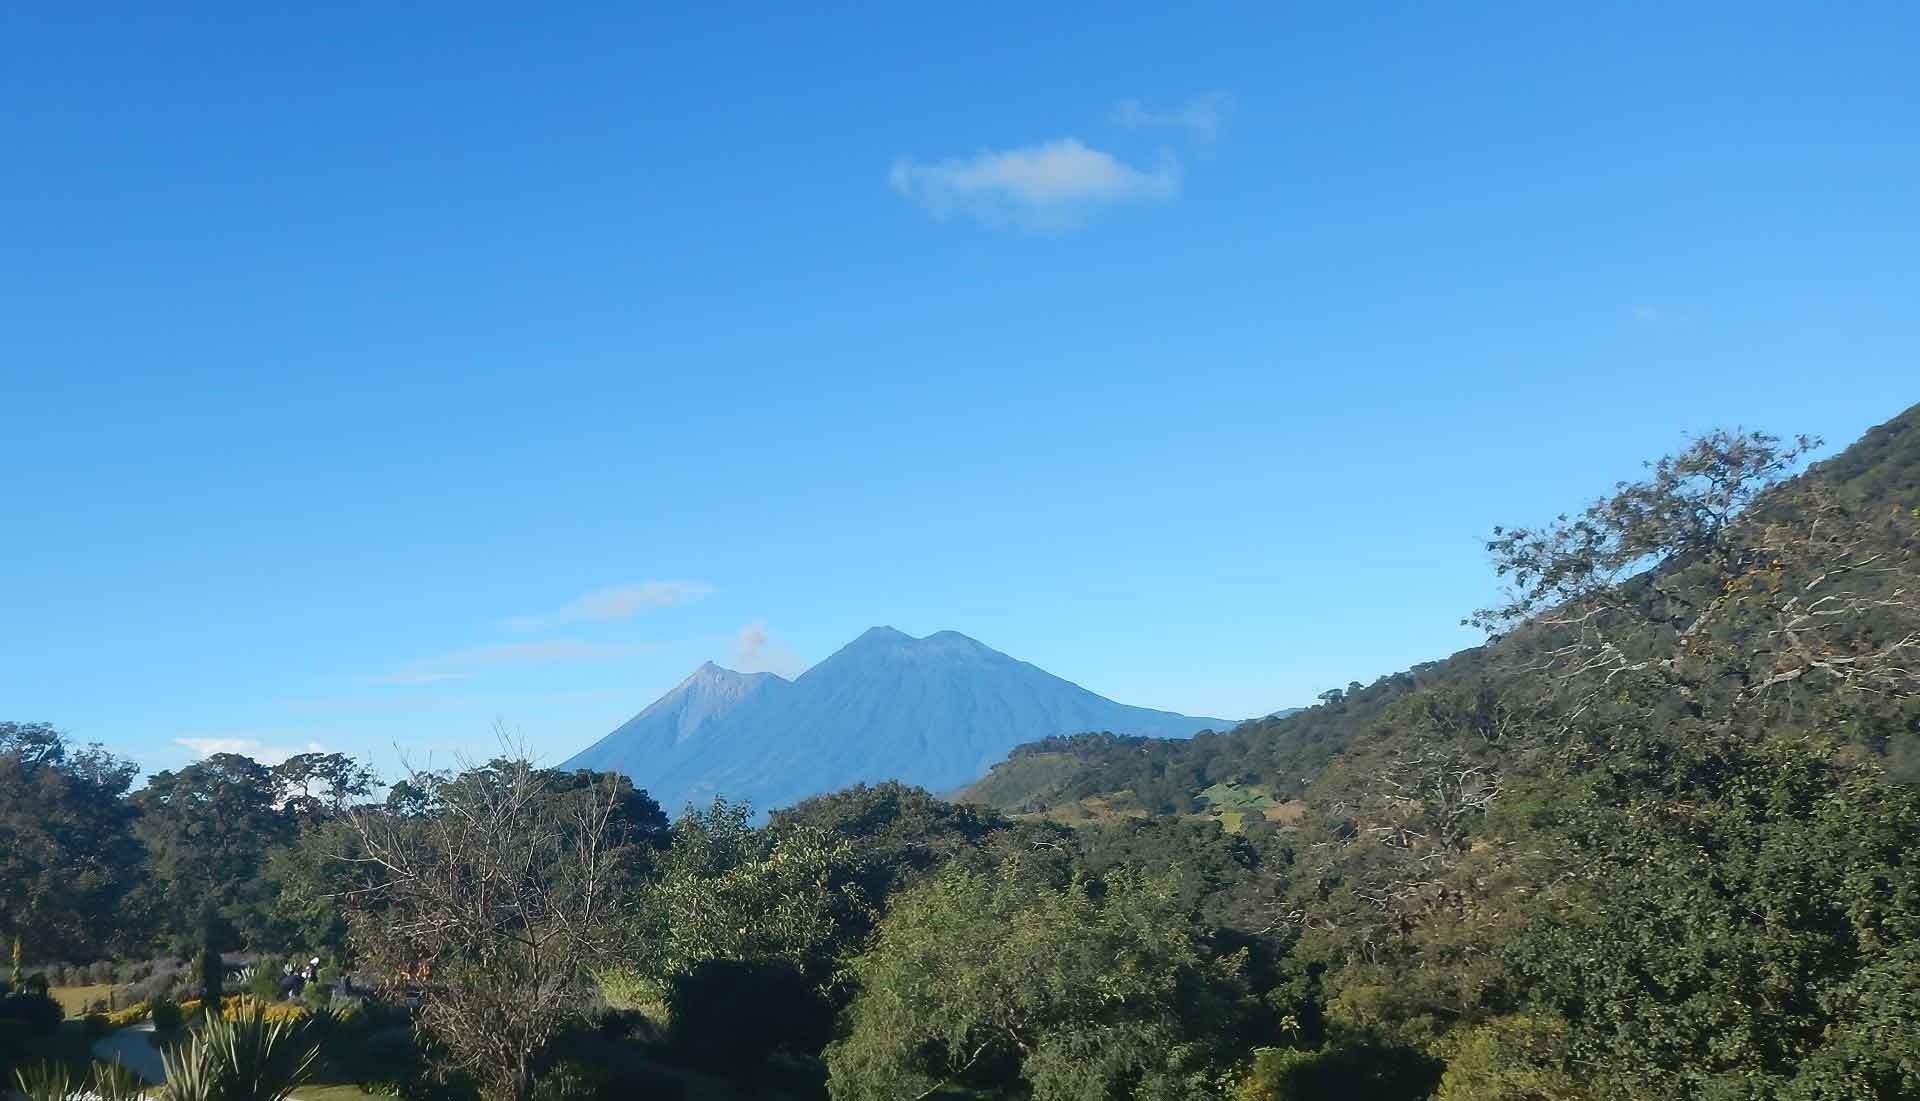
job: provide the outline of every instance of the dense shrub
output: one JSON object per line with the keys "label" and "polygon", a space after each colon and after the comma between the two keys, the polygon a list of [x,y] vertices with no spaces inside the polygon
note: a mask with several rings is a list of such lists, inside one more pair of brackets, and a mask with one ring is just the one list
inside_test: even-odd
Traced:
{"label": "dense shrub", "polygon": [[0,998],[0,1027],[12,1026],[17,1028],[22,1035],[37,1036],[49,1035],[57,1029],[64,1015],[59,1003],[43,989],[10,994]]}
{"label": "dense shrub", "polygon": [[20,993],[48,993],[49,985],[44,975],[35,974],[24,976],[20,984]]}
{"label": "dense shrub", "polygon": [[163,997],[152,1002],[151,1016],[157,1032],[164,1034],[176,1032],[182,1026],[184,1017],[181,1007],[171,999]]}
{"label": "dense shrub", "polygon": [[784,960],[706,960],[675,980],[669,990],[670,1022],[669,1035],[674,1051],[691,1064],[714,1069],[745,1069],[759,1064],[777,1048],[785,1047],[816,1055],[831,1037],[832,1012],[797,968]]}
{"label": "dense shrub", "polygon": [[104,1015],[109,1030],[127,1027],[148,1019],[151,1014],[150,1007],[145,1003],[136,1003],[123,1009],[110,1012]]}
{"label": "dense shrub", "polygon": [[1440,1079],[1441,1063],[1421,1052],[1394,1045],[1351,1043],[1330,1045],[1319,1051],[1284,1048],[1258,1048],[1253,1061],[1236,1083],[1233,1101],[1405,1101],[1426,1097]]}
{"label": "dense shrub", "polygon": [[279,979],[266,968],[258,968],[246,984],[246,993],[264,1002],[276,1002],[281,998]]}
{"label": "dense shrub", "polygon": [[222,1000],[220,1016],[228,1022],[246,1022],[259,1015],[267,1024],[289,1028],[301,1025],[314,1017],[313,1011],[302,1005],[290,1003],[264,1003],[249,996],[230,996]]}
{"label": "dense shrub", "polygon": [[537,1080],[533,1092],[534,1101],[596,1101],[605,1095],[608,1084],[605,1071],[580,1062],[566,1061],[550,1069]]}

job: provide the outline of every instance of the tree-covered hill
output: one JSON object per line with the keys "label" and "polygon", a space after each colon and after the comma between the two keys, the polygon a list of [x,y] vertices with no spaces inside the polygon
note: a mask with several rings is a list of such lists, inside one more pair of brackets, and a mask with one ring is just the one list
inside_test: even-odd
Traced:
{"label": "tree-covered hill", "polygon": [[[957,795],[1011,814],[1046,814],[1069,822],[1104,816],[1128,813],[1193,814],[1206,810],[1205,792],[1219,784],[1256,789],[1276,800],[1299,799],[1339,755],[1368,732],[1392,728],[1392,716],[1419,710],[1421,700],[1462,691],[1490,691],[1536,677],[1539,671],[1525,658],[1540,647],[1541,631],[1525,631],[1361,685],[1357,682],[1324,694],[1320,706],[1241,724],[1228,731],[1178,740],[1091,734],[1051,738],[1017,747],[987,775]],[[1756,517],[1775,510],[1801,516],[1807,507],[1806,494],[1815,489],[1834,492],[1854,515],[1892,514],[1920,506],[1920,405],[1871,430],[1845,451],[1770,489],[1756,505]],[[1658,572],[1678,586],[1678,597],[1705,606],[1728,579],[1686,557],[1663,563]],[[1863,534],[1872,546],[1894,554],[1910,553],[1911,532],[1892,525]],[[1880,752],[1906,752],[1863,730],[1856,733]],[[1821,564],[1817,558],[1792,575],[1804,583]],[[1791,723],[1792,710],[1782,710],[1775,719]]]}
{"label": "tree-covered hill", "polygon": [[1895,1097],[1920,1091],[1920,867],[1910,847],[1920,825],[1920,406],[1826,461],[1791,474],[1810,444],[1728,432],[1704,436],[1583,510],[1537,526],[1496,529],[1487,546],[1509,592],[1472,619],[1490,628],[1489,644],[1369,685],[1330,693],[1311,711],[1183,743],[1089,736],[1024,746],[973,791],[1006,811],[1073,820],[1061,807],[1192,815],[1220,785],[1306,801],[1297,824],[1246,823],[1252,844],[1287,880],[1271,929],[1286,942],[1279,997],[1320,1054],[1287,1063],[1296,1086],[1351,1051],[1390,1049],[1435,1055],[1446,1064],[1436,1096],[1448,1098]]}

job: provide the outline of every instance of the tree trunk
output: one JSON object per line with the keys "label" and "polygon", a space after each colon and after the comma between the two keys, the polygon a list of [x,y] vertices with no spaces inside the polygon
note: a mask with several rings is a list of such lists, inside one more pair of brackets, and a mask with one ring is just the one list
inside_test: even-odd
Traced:
{"label": "tree trunk", "polygon": [[514,1070],[512,1101],[531,1101],[534,1087],[534,1077],[528,1053],[521,1053]]}

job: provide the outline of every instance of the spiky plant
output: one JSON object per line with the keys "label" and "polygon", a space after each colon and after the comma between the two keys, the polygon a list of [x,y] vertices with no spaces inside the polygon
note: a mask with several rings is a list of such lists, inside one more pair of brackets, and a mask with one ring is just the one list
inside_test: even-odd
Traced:
{"label": "spiky plant", "polygon": [[79,1090],[65,1065],[51,1062],[43,1062],[31,1067],[15,1071],[15,1079],[20,1091],[31,1101],[66,1101]]}
{"label": "spiky plant", "polygon": [[117,1056],[111,1063],[96,1060],[92,1065],[90,1077],[90,1094],[98,1101],[138,1101],[143,1096],[145,1084],[139,1076],[125,1068]]}
{"label": "spiky plant", "polygon": [[210,1014],[203,1026],[188,1042],[162,1054],[166,1081],[158,1094],[159,1101],[281,1101],[306,1080],[319,1053],[319,1041],[305,1025],[271,1022],[257,1005],[232,1020]]}

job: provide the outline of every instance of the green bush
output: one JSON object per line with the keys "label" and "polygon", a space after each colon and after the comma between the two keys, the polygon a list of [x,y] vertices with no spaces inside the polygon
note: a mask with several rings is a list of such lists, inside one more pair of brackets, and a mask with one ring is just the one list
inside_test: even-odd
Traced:
{"label": "green bush", "polygon": [[707,1068],[741,1070],[757,1066],[777,1048],[784,1047],[815,1055],[831,1037],[832,1013],[798,969],[785,961],[705,960],[675,979],[669,993],[671,1045],[687,1062]]}
{"label": "green bush", "polygon": [[533,1095],[535,1101],[594,1101],[601,1096],[607,1085],[604,1073],[579,1062],[565,1061],[540,1076],[534,1086]]}
{"label": "green bush", "polygon": [[630,1030],[649,1040],[663,1038],[669,1030],[671,1015],[668,1005],[668,991],[666,985],[650,977],[629,969],[611,969],[595,975],[602,998],[612,1010],[631,1013],[638,1018]]}
{"label": "green bush", "polygon": [[246,991],[256,998],[266,1002],[278,1001],[281,997],[278,978],[265,968],[259,968],[247,983]]}
{"label": "green bush", "polygon": [[410,1085],[424,1070],[424,1062],[411,1025],[402,1023],[370,1029],[357,1046],[354,1063],[357,1074],[356,1082],[368,1092],[385,1096],[403,1096]]}
{"label": "green bush", "polygon": [[1284,1048],[1258,1048],[1252,1063],[1239,1079],[1233,1097],[1234,1101],[1410,1101],[1427,1097],[1439,1079],[1441,1064],[1417,1050],[1386,1044],[1332,1044],[1318,1051]]}
{"label": "green bush", "polygon": [[43,990],[35,992],[23,992],[0,997],[0,1026],[14,1025],[22,1035],[38,1036],[51,1035],[58,1027],[65,1015],[59,1003]]}
{"label": "green bush", "polygon": [[88,1012],[83,1019],[83,1027],[87,1036],[95,1038],[106,1035],[114,1030],[114,1025],[107,1013],[93,1012]]}
{"label": "green bush", "polygon": [[169,1034],[178,1030],[183,1025],[183,1013],[178,1004],[170,998],[160,998],[152,1004],[151,1015],[157,1033]]}

